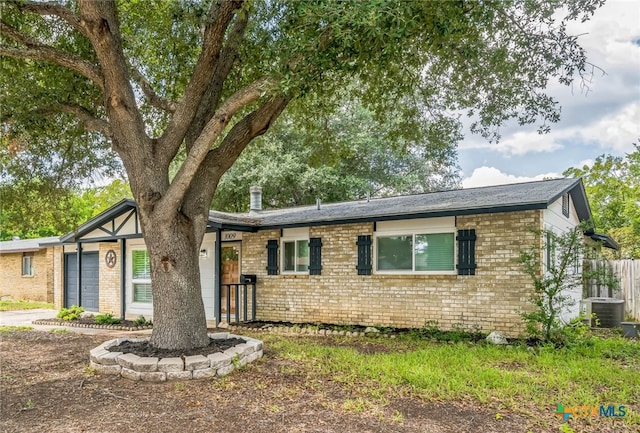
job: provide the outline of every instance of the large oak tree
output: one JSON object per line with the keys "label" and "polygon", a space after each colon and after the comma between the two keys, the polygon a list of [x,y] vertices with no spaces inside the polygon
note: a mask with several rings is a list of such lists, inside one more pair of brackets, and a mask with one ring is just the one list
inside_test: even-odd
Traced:
{"label": "large oak tree", "polygon": [[[150,343],[163,348],[199,347],[208,343],[198,267],[198,249],[205,232],[209,206],[220,178],[254,137],[263,134],[292,100],[305,102],[296,106],[310,117],[320,110],[332,110],[348,91],[381,117],[388,113],[405,118],[404,131],[409,131],[418,123],[444,124],[463,114],[475,119],[471,129],[492,139],[497,137],[497,126],[512,117],[523,123],[538,122],[543,130],[560,115],[556,103],[543,92],[552,77],[568,85],[587,70],[586,58],[575,37],[565,33],[567,20],[588,19],[601,1],[478,1],[282,1],[272,0],[156,1],[72,0],[52,2],[16,0],[3,2],[0,26],[2,65],[2,124],[5,142],[50,146],[51,150],[70,142],[91,152],[111,147],[121,158],[137,202],[142,229],[150,257],[154,298],[154,328]],[[183,159],[174,177],[169,176],[171,164],[176,157]]]}

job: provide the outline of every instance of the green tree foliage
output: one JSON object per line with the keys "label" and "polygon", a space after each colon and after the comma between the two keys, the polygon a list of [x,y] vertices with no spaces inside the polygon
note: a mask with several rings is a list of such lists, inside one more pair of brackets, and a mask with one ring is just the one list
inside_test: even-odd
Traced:
{"label": "green tree foliage", "polygon": [[417,143],[390,137],[399,120],[394,124],[389,118],[384,122],[377,122],[370,111],[360,105],[300,126],[292,116],[283,116],[267,135],[254,140],[222,178],[216,192],[211,208],[222,211],[239,212],[248,211],[250,185],[259,185],[263,188],[264,206],[274,208],[312,204],[318,199],[326,203],[364,198],[368,193],[372,197],[417,193],[458,188],[460,180],[456,166],[456,154],[451,144],[442,142],[442,136],[429,137],[429,131],[421,131],[420,135],[429,143]]}
{"label": "green tree foliage", "polygon": [[[519,259],[524,272],[531,277],[534,286],[530,298],[533,309],[522,314],[529,335],[540,338],[544,341],[560,343],[572,334],[565,329],[568,324],[563,316],[576,303],[570,292],[582,293],[583,280],[589,280],[597,284],[613,285],[617,284],[606,268],[594,269],[582,268],[580,265],[587,252],[583,234],[585,227],[580,226],[563,233],[556,233],[551,230],[534,230],[538,240],[520,252]],[[581,326],[579,321],[571,325]]]}
{"label": "green tree foliage", "polygon": [[127,181],[116,179],[106,186],[85,188],[86,189],[55,187],[33,180],[26,182],[0,184],[0,240],[8,240],[16,236],[23,239],[62,235],[74,230],[81,224],[124,198],[132,197]]}
{"label": "green tree foliage", "polygon": [[640,150],[636,144],[634,151],[623,157],[618,157],[610,155],[600,155],[591,167],[586,165],[581,168],[571,168],[562,173],[566,176],[582,177],[592,210],[595,227],[600,231],[610,234],[620,245],[621,249],[618,255],[624,258],[640,258]]}
{"label": "green tree foliage", "polygon": [[[1,4],[0,41],[3,108],[0,121],[8,142],[24,142],[54,156],[70,142],[79,155],[99,155],[110,147],[120,157],[132,189],[150,257],[154,298],[154,328],[150,343],[162,348],[185,348],[208,344],[198,271],[198,248],[205,234],[208,210],[220,179],[252,139],[265,133],[292,101],[291,109],[310,121],[322,113],[338,112],[345,97],[360,99],[379,121],[386,116],[402,118],[396,133],[410,138],[419,124],[445,125],[429,128],[453,139],[458,133],[456,118],[461,112],[474,118],[473,130],[493,139],[499,136],[496,128],[511,117],[522,123],[538,123],[543,131],[559,118],[559,106],[543,92],[552,77],[567,85],[587,70],[585,53],[566,29],[567,21],[589,18],[603,0],[589,0],[561,3],[554,1],[397,1],[393,0],[329,1],[216,0],[212,1],[118,0],[62,0],[55,2],[8,0]],[[168,175],[176,157],[182,161],[174,177]]]}

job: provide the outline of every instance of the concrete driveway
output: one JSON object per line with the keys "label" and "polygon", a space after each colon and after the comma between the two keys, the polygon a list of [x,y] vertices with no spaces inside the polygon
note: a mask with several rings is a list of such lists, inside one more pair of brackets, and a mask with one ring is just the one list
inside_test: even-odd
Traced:
{"label": "concrete driveway", "polygon": [[57,313],[57,310],[49,309],[29,309],[31,310],[1,311],[0,312],[0,326],[35,326],[30,323],[34,320],[50,319],[55,317]]}
{"label": "concrete driveway", "polygon": [[34,330],[45,331],[50,331],[54,329],[63,329],[69,332],[74,332],[84,334],[96,335],[123,336],[145,336],[150,334],[152,330],[132,331],[121,331],[106,329],[80,328],[81,327],[42,325],[34,325],[31,321],[55,318],[58,312],[57,310],[45,309],[33,309],[31,310],[0,311],[0,326],[31,326]]}

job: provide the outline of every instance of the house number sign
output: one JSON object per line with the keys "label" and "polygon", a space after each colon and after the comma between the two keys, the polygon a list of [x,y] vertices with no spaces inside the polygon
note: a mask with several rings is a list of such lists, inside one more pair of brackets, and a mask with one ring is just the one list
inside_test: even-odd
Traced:
{"label": "house number sign", "polygon": [[221,237],[222,241],[237,241],[242,240],[242,234],[241,232],[233,231],[229,231],[227,232],[223,232]]}
{"label": "house number sign", "polygon": [[114,268],[116,264],[116,254],[114,250],[108,250],[105,255],[105,262],[108,268]]}

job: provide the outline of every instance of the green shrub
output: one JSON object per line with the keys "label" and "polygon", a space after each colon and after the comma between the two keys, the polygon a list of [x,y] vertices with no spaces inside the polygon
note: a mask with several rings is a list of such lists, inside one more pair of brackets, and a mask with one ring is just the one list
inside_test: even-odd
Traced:
{"label": "green shrub", "polygon": [[147,320],[143,315],[140,315],[138,318],[133,321],[134,325],[139,326],[148,326],[152,325],[152,322]]}
{"label": "green shrub", "polygon": [[432,339],[440,341],[453,342],[471,341],[475,342],[483,340],[486,336],[479,328],[475,327],[471,329],[465,329],[462,325],[458,324],[453,325],[452,329],[447,331],[440,329],[437,321],[426,321],[423,327],[418,329],[412,329],[409,334],[422,339]]}
{"label": "green shrub", "polygon": [[106,313],[102,314],[96,315],[94,319],[97,324],[117,324],[122,323],[120,319],[115,317],[110,313]]}
{"label": "green shrub", "polygon": [[63,320],[67,321],[78,320],[81,314],[85,311],[83,307],[73,305],[68,308],[62,308],[59,312],[56,317]]}

